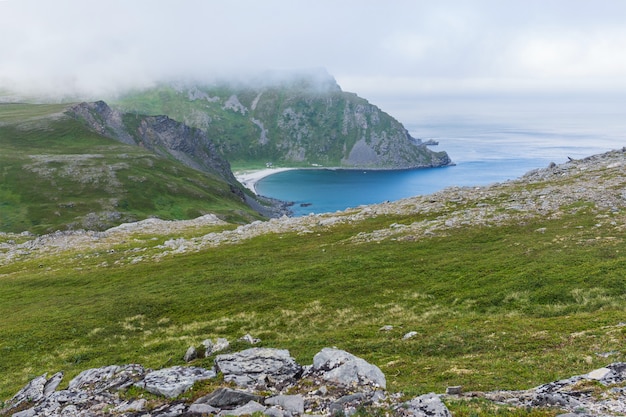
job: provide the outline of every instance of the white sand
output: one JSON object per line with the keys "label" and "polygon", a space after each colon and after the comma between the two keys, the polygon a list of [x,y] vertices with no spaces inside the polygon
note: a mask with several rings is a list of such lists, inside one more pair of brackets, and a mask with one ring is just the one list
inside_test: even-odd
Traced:
{"label": "white sand", "polygon": [[247,171],[235,172],[234,174],[236,178],[240,183],[253,192],[257,194],[255,186],[257,182],[266,177],[270,175],[285,171],[292,170],[298,168],[268,168],[260,170],[252,171]]}

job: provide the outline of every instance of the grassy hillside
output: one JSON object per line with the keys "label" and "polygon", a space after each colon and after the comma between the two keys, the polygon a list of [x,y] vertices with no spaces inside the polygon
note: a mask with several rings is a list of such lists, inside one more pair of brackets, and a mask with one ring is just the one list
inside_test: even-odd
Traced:
{"label": "grassy hillside", "polygon": [[[156,368],[181,363],[186,348],[208,338],[225,337],[233,341],[247,332],[262,339],[262,346],[286,348],[302,363],[311,363],[313,355],[323,347],[338,346],[379,366],[387,376],[389,390],[413,394],[444,391],[447,386],[462,385],[466,391],[528,388],[626,359],[624,322],[626,285],[624,278],[626,221],[620,207],[606,208],[585,200],[565,201],[556,212],[538,216],[516,217],[488,225],[448,227],[445,232],[419,236],[408,233],[384,240],[358,239],[381,230],[400,230],[413,224],[443,222],[453,213],[463,215],[493,204],[496,215],[502,215],[515,193],[550,189],[553,196],[566,189],[582,189],[577,177],[567,177],[559,183],[511,184],[475,201],[445,200],[436,209],[426,210],[412,202],[400,203],[414,208],[398,214],[367,215],[360,221],[335,222],[329,227],[311,220],[307,229],[270,233],[239,242],[186,253],[151,257],[163,251],[158,245],[175,236],[135,234],[106,248],[83,248],[5,262],[0,268],[0,349],[2,353],[0,398],[7,398],[35,375],[63,370],[72,376],[89,367],[137,362]],[[187,238],[206,235],[207,229],[184,233]],[[415,331],[417,336],[403,341],[404,333]],[[210,358],[197,361],[198,365],[210,365]],[[379,331],[383,325],[393,325],[392,331]],[[244,347],[243,343],[234,343],[233,351]],[[609,176],[600,170],[597,179]]]}
{"label": "grassy hillside", "polygon": [[221,179],[190,169],[175,161],[161,158],[139,147],[130,146],[108,139],[88,130],[79,122],[64,115],[65,105],[0,104],[0,231],[47,233],[56,230],[87,228],[102,229],[124,222],[155,216],[166,219],[179,219],[195,217],[211,212],[232,220],[252,219],[256,216],[230,189],[229,185]]}

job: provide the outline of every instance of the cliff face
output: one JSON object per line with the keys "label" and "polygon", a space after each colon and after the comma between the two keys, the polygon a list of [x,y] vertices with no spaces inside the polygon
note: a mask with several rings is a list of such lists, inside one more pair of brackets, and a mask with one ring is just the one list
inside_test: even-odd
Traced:
{"label": "cliff face", "polygon": [[182,163],[195,169],[216,175],[232,184],[237,183],[228,163],[216,150],[213,143],[202,130],[187,126],[166,116],[142,116],[126,114],[113,110],[103,101],[91,103],[82,103],[68,109],[68,114],[85,122],[90,128],[103,135],[127,144],[139,145],[163,157],[171,157]]}
{"label": "cliff face", "polygon": [[207,86],[189,85],[170,85],[126,95],[116,104],[125,111],[153,114],[165,114],[174,119],[203,130],[214,141],[218,151],[231,163],[276,163],[295,166],[319,165],[345,167],[398,169],[449,165],[451,161],[445,152],[434,152],[418,139],[412,138],[402,124],[372,104],[352,93],[343,92],[331,76],[311,76],[294,77],[273,82],[253,82],[245,84],[219,83]]}

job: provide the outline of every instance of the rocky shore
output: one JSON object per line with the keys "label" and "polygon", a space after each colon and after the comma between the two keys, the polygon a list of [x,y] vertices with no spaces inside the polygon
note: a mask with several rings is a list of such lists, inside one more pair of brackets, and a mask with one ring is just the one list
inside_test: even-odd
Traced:
{"label": "rocky shore", "polygon": [[[234,229],[207,233],[190,237],[173,237],[144,253],[136,248],[128,251],[125,262],[155,261],[165,256],[204,249],[225,244],[235,244],[263,234],[297,233],[303,235],[325,232],[340,224],[357,223],[373,217],[389,215],[420,215],[426,219],[407,224],[392,223],[387,228],[366,232],[358,232],[347,239],[353,242],[381,241],[387,239],[414,240],[446,235],[452,229],[480,226],[494,226],[522,222],[534,218],[556,218],[580,209],[586,204],[594,207],[598,215],[597,227],[626,227],[626,219],[619,213],[626,205],[626,148],[532,171],[518,179],[482,187],[452,187],[430,195],[418,196],[392,202],[349,209],[341,212],[318,214],[294,218],[285,216],[238,226]],[[193,229],[201,225],[225,225],[216,216],[208,215],[194,220],[179,222],[149,219],[131,226],[117,227],[103,232],[81,231],[58,232],[42,236],[0,233],[0,265],[27,259],[38,258],[53,253],[83,248],[107,248],[126,239],[131,232],[124,232],[132,226],[132,234],[150,233],[170,236],[180,234],[184,230],[193,236]]]}
{"label": "rocky shore", "polygon": [[257,194],[256,187],[256,183],[266,177],[274,174],[290,170],[297,169],[295,168],[265,168],[267,169],[258,170],[235,172],[234,174],[236,179],[243,185],[251,191]]}

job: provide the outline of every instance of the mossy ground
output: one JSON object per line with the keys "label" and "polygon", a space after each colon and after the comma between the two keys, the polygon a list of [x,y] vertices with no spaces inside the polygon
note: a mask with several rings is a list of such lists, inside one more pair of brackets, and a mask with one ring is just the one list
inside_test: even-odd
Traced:
{"label": "mossy ground", "polygon": [[[0,348],[2,352],[0,398],[8,398],[31,378],[45,372],[67,371],[68,378],[89,367],[137,362],[155,368],[181,363],[186,348],[208,338],[225,337],[233,341],[247,332],[262,339],[262,346],[288,348],[301,364],[311,363],[313,355],[325,346],[338,346],[379,366],[387,376],[389,390],[414,395],[432,391],[444,392],[447,386],[462,385],[466,391],[530,388],[539,384],[586,372],[623,358],[625,292],[623,231],[610,229],[610,239],[599,239],[592,212],[581,211],[555,220],[495,227],[457,229],[446,236],[411,241],[389,240],[378,243],[348,243],[347,238],[361,231],[375,230],[402,219],[381,216],[361,223],[346,224],[305,236],[290,233],[265,235],[234,245],[225,245],[196,253],[166,256],[157,262],[117,262],[133,245],[148,246],[140,239],[123,243],[123,250],[99,251],[85,250],[0,266]],[[418,334],[407,341],[401,337],[410,330]],[[379,331],[383,325],[393,325],[392,331]],[[609,359],[598,355],[604,352],[615,352]]]}

